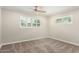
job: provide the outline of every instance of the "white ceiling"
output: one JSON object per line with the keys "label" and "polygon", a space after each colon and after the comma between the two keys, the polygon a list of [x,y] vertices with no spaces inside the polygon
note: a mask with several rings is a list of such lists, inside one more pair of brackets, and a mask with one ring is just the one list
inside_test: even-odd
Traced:
{"label": "white ceiling", "polygon": [[[77,6],[43,6],[43,9],[47,12],[43,15],[53,15],[57,13],[68,11],[76,9],[79,9],[79,7]],[[6,9],[18,11],[25,12],[33,13],[35,11],[33,9],[35,8],[32,6],[4,6],[1,8]]]}

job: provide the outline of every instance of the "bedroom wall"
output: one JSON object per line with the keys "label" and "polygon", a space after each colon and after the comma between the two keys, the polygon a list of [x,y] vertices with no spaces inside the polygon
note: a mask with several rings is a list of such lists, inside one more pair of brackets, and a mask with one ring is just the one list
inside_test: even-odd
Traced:
{"label": "bedroom wall", "polygon": [[[41,22],[41,27],[37,28],[32,28],[28,29],[30,28],[22,29],[19,27],[19,17],[22,16],[27,16],[25,17],[30,16],[32,17],[32,15],[30,15],[20,12],[14,11],[3,9],[2,12],[2,44],[5,44],[19,41],[23,41],[31,39],[39,38],[48,37],[48,36],[54,39],[54,38],[58,40],[61,40],[73,43],[77,45],[79,45],[79,10],[76,10],[62,13],[51,16],[46,18],[47,17],[40,17],[42,16],[39,17]],[[59,24],[55,23],[55,19],[59,17],[63,17],[61,16],[72,16],[72,23],[70,24],[61,24],[63,23]]]}
{"label": "bedroom wall", "polygon": [[[68,42],[70,42],[79,46],[79,10],[73,10],[75,11],[63,12],[65,13],[56,14],[55,16],[51,16],[49,21],[49,25],[50,29],[49,31],[51,39],[52,38],[54,38],[58,40],[62,40]],[[72,16],[72,23],[68,24],[59,23],[55,23],[56,18],[60,17],[64,17],[62,16]]]}
{"label": "bedroom wall", "polygon": [[21,12],[14,11],[3,9],[2,12],[2,19],[3,17],[2,26],[2,43],[4,44],[14,42],[26,40],[37,38],[39,39],[40,38],[47,37],[48,36],[47,31],[48,33],[47,29],[47,25],[46,18],[44,17],[39,16],[41,17],[39,17],[41,24],[41,26],[37,28],[26,28],[24,29],[20,28],[19,23],[20,16],[27,16],[25,17],[30,16],[31,18],[32,15],[25,14]]}

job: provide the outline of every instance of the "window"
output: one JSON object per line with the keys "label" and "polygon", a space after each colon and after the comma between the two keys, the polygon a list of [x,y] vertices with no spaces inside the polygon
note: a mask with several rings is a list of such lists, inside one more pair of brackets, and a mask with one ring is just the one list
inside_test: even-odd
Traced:
{"label": "window", "polygon": [[32,17],[34,18],[28,17],[20,17],[20,27],[23,28],[33,28],[40,27],[40,20],[36,18]]}
{"label": "window", "polygon": [[65,17],[58,18],[56,19],[56,23],[71,23],[72,21],[71,17],[69,16],[63,16]]}

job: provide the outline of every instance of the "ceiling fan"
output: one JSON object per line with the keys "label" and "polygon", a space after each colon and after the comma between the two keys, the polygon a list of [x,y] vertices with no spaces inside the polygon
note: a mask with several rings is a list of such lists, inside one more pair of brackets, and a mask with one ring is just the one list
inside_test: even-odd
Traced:
{"label": "ceiling fan", "polygon": [[46,12],[43,8],[42,6],[34,6],[34,10],[35,12],[46,13]]}

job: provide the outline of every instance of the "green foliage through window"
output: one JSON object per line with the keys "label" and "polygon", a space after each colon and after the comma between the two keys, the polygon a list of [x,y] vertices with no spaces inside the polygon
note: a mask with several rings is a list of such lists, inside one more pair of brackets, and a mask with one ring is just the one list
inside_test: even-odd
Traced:
{"label": "green foliage through window", "polygon": [[70,16],[66,16],[64,17],[58,18],[56,19],[56,23],[70,23],[72,21]]}
{"label": "green foliage through window", "polygon": [[21,17],[20,22],[20,26],[23,28],[28,28],[39,27],[40,25],[40,20],[35,18],[25,18]]}

